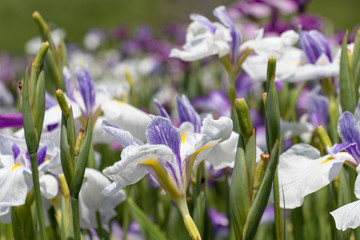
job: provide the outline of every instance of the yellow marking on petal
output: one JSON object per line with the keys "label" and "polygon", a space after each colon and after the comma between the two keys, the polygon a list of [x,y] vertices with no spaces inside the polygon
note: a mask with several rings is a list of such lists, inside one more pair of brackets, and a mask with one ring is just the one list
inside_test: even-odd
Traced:
{"label": "yellow marking on petal", "polygon": [[329,161],[335,159],[334,157],[330,157],[328,158],[319,164],[320,165],[324,164]]}
{"label": "yellow marking on petal", "polygon": [[45,157],[44,162],[46,161],[50,161],[52,159],[46,158]]}
{"label": "yellow marking on petal", "polygon": [[295,66],[299,66],[300,65],[300,61],[295,61],[294,64]]}
{"label": "yellow marking on petal", "polygon": [[113,101],[114,101],[121,105],[125,106],[126,104],[123,102],[117,99],[113,99]]}
{"label": "yellow marking on petal", "polygon": [[169,175],[167,171],[164,168],[159,162],[158,160],[154,159],[149,159],[144,161],[140,162],[140,164],[144,164],[149,166],[153,169],[157,176],[160,181],[160,183],[171,199],[176,200],[182,195],[179,191],[174,181]]}
{"label": "yellow marking on petal", "polygon": [[196,156],[202,151],[213,146],[217,144],[217,142],[215,143],[205,145],[198,150],[194,153]]}
{"label": "yellow marking on petal", "polygon": [[11,171],[12,171],[18,167],[22,166],[20,164],[16,164],[12,166]]}
{"label": "yellow marking on petal", "polygon": [[186,141],[186,138],[187,134],[183,134],[182,136],[181,134],[181,142],[183,145]]}

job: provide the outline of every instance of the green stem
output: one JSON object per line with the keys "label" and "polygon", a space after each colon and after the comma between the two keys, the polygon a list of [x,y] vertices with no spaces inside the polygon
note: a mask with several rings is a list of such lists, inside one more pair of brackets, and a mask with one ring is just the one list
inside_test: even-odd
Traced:
{"label": "green stem", "polygon": [[280,203],[279,188],[278,175],[278,171],[276,171],[275,174],[273,183],[274,197],[275,215],[275,226],[276,238],[277,240],[281,240],[282,239],[281,226],[281,218]]}
{"label": "green stem", "polygon": [[101,221],[101,217],[99,211],[96,211],[96,218],[98,227],[97,231],[99,239],[104,240],[102,239],[106,239],[104,237],[102,225]]}
{"label": "green stem", "polygon": [[40,236],[42,240],[47,239],[46,231],[44,221],[44,219],[42,207],[42,202],[40,190],[39,176],[38,169],[37,158],[37,154],[36,152],[30,154],[31,165],[32,173],[33,184],[35,197],[36,210],[40,231]]}
{"label": "green stem", "polygon": [[80,240],[81,238],[80,228],[79,217],[79,213],[78,198],[71,196],[71,200],[72,212],[73,220],[74,238],[76,240]]}

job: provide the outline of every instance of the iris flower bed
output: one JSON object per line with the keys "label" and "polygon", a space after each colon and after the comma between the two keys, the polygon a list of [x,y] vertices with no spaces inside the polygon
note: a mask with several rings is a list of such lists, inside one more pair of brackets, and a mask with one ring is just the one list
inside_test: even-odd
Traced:
{"label": "iris flower bed", "polygon": [[92,29],[84,38],[83,47],[66,41],[66,30],[50,28],[39,12],[33,12],[34,26],[38,27],[40,36],[26,43],[27,56],[17,58],[4,54],[0,58],[0,239],[296,239],[360,239],[360,177],[360,125],[359,87],[360,83],[360,30],[333,33],[325,32],[326,23],[320,17],[305,14],[306,1],[255,1],[239,1],[230,7],[220,6],[214,9],[213,16],[191,15],[188,24],[168,24],[157,37],[149,26],[140,26],[132,32],[124,26],[111,29]]}

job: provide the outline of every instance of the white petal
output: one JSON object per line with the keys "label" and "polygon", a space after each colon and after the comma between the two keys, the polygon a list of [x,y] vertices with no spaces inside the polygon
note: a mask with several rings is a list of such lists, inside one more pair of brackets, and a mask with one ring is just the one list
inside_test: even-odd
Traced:
{"label": "white petal", "polygon": [[284,136],[284,138],[289,138],[293,136],[299,136],[306,133],[312,133],[314,130],[314,128],[312,124],[308,122],[289,122],[281,121],[281,131]]}
{"label": "white petal", "polygon": [[345,231],[346,229],[350,228],[354,229],[360,226],[360,200],[353,202],[345,205],[329,213],[334,217],[334,219],[336,224],[336,228],[339,230]]}
{"label": "white petal", "polygon": [[116,190],[120,189],[137,182],[145,176],[148,172],[148,166],[140,163],[150,159],[154,159],[161,162],[162,165],[164,162],[168,162],[172,163],[174,159],[174,156],[171,149],[164,145],[152,145],[146,144],[139,146],[130,146],[124,149],[121,155],[121,160],[113,165],[104,169],[102,172],[116,183],[117,185],[111,184],[111,188],[106,190],[104,194],[109,193],[107,194],[115,193],[114,189]]}
{"label": "white petal", "polygon": [[[210,162],[213,166],[215,170],[219,170],[228,167],[233,168],[235,163],[235,159],[239,134],[233,131],[230,137],[230,138],[214,146],[211,151],[206,157],[206,161]],[[261,155],[264,151],[262,151],[257,145],[256,148],[256,163],[260,161]]]}
{"label": "white petal", "polygon": [[150,122],[151,118],[144,112],[126,103],[116,100],[112,100],[105,103],[101,106],[104,116],[97,120],[94,129],[94,142],[100,143],[101,142],[106,143],[110,143],[114,141],[102,128],[101,125],[102,120],[105,120],[123,129],[128,131],[135,137],[139,139],[144,142],[146,141],[145,132],[147,126]]}
{"label": "white petal", "polygon": [[226,117],[222,117],[217,120],[214,120],[210,118],[204,118],[203,123],[202,134],[194,134],[186,137],[186,144],[183,144],[181,148],[181,155],[182,159],[184,159],[196,152],[202,150],[201,151],[196,158],[194,165],[198,164],[211,152],[212,148],[220,142],[227,140],[231,136],[233,124],[231,119]]}
{"label": "white petal", "polygon": [[281,207],[290,209],[298,207],[302,205],[305,196],[318,190],[327,185],[337,176],[341,169],[344,161],[344,159],[330,159],[332,157],[329,154],[321,158],[318,149],[306,144],[296,144],[280,156],[278,168],[280,194],[280,203]]}
{"label": "white petal", "polygon": [[26,196],[28,192],[32,186],[32,181],[31,172],[23,166],[14,167],[14,169],[10,168],[0,168],[0,207],[17,206],[21,205],[25,203]]}
{"label": "white petal", "polygon": [[291,75],[278,79],[278,81],[291,82],[298,82],[302,81],[311,80],[321,79],[329,77],[334,77],[339,75],[339,65],[337,64],[332,63],[332,64],[323,65],[319,65],[307,64],[297,67],[295,71],[291,73]]}
{"label": "white petal", "polygon": [[51,199],[57,196],[59,188],[59,185],[57,179],[52,175],[48,174],[44,174],[39,178],[41,195],[47,199]]}
{"label": "white petal", "polygon": [[81,227],[86,228],[93,227],[94,229],[97,225],[96,218],[96,211],[99,211],[102,219],[102,223],[105,224],[117,213],[113,210],[117,205],[124,201],[126,197],[125,191],[119,191],[112,196],[106,197],[101,193],[104,187],[110,184],[110,180],[98,171],[94,169],[86,168],[84,179],[79,195],[80,221]]}
{"label": "white petal", "polygon": [[10,223],[11,221],[11,207],[0,207],[0,222],[5,223]]}

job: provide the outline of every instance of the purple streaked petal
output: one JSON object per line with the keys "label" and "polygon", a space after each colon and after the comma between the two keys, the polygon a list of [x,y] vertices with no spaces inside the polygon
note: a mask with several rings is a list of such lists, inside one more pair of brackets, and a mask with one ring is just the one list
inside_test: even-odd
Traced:
{"label": "purple streaked petal", "polygon": [[194,125],[194,131],[196,132],[200,132],[201,130],[201,121],[200,117],[193,107],[188,99],[184,94],[181,100],[180,97],[176,96],[176,98],[178,113],[181,123],[188,121]]}
{"label": "purple streaked petal", "polygon": [[220,6],[216,8],[213,13],[224,25],[230,28],[232,40],[232,48],[231,46],[232,60],[234,64],[237,60],[239,53],[239,47],[241,44],[242,40],[241,35],[237,29],[236,29],[235,25],[228,15],[224,6]]}
{"label": "purple streaked petal", "polygon": [[93,82],[89,72],[88,71],[85,67],[77,67],[75,71],[79,87],[80,92],[82,96],[86,110],[86,115],[88,115],[92,110],[94,106],[95,102],[95,90]]}
{"label": "purple streaked petal", "polygon": [[329,45],[323,35],[319,32],[315,30],[307,31],[303,31],[300,26],[299,31],[300,38],[299,42],[299,46],[305,53],[310,63],[315,64],[318,58],[324,53],[328,58],[331,63],[332,59]]}
{"label": "purple streaked petal", "polygon": [[312,37],[321,50],[321,53],[325,53],[331,63],[332,61],[332,59],[330,47],[327,41],[323,35],[319,31],[315,30],[310,30],[312,31],[309,31],[310,36]]}
{"label": "purple streaked petal", "polygon": [[130,145],[135,145],[135,146],[139,145],[143,145],[143,142],[140,140],[132,136],[131,133],[121,128],[106,121],[103,121],[101,126],[105,131],[116,138],[124,148]]}
{"label": "purple streaked petal", "polygon": [[309,103],[310,101],[309,110],[309,119],[312,124],[316,127],[320,125],[325,126],[323,127],[327,129],[328,117],[328,106],[329,102],[327,98],[326,97],[314,94],[309,94]]}
{"label": "purple streaked petal", "polygon": [[154,144],[156,145],[161,144],[169,147],[177,157],[180,162],[180,167],[181,165],[180,152],[180,147],[181,139],[180,134],[178,129],[172,126],[170,120],[166,118],[157,116],[158,117],[153,117],[153,118],[149,125],[147,126],[146,133],[147,140],[149,144]]}
{"label": "purple streaked petal", "polygon": [[[356,145],[353,147],[351,149],[352,154],[359,156],[360,154],[359,148],[360,144],[360,131],[359,126],[354,117],[350,112],[344,112],[340,117],[338,121],[338,132],[343,142],[355,143]],[[358,161],[360,160],[359,158],[354,158]]]}
{"label": "purple streaked petal", "polygon": [[13,113],[11,114],[0,114],[0,128],[6,128],[10,127],[19,128],[23,126],[23,122],[22,113]]}
{"label": "purple streaked petal", "polygon": [[355,145],[355,143],[351,143],[347,142],[346,143],[342,143],[336,144],[332,147],[328,149],[329,154],[334,155],[344,150],[346,150],[351,146]]}
{"label": "purple streaked petal", "polygon": [[40,148],[37,153],[37,160],[38,166],[43,163],[46,157],[47,147],[45,146],[41,148]]}
{"label": "purple streaked petal", "polygon": [[161,116],[166,118],[171,119],[168,113],[165,108],[162,107],[160,103],[159,103],[157,99],[153,99],[154,104],[155,104],[158,109],[159,113]]}
{"label": "purple streaked petal", "polygon": [[214,34],[216,30],[216,26],[207,18],[201,15],[197,14],[191,14],[190,17],[190,19],[199,23],[208,27],[213,34]]}
{"label": "purple streaked petal", "polygon": [[21,151],[19,147],[18,147],[16,143],[13,143],[12,149],[15,161],[16,159],[19,155]]}

